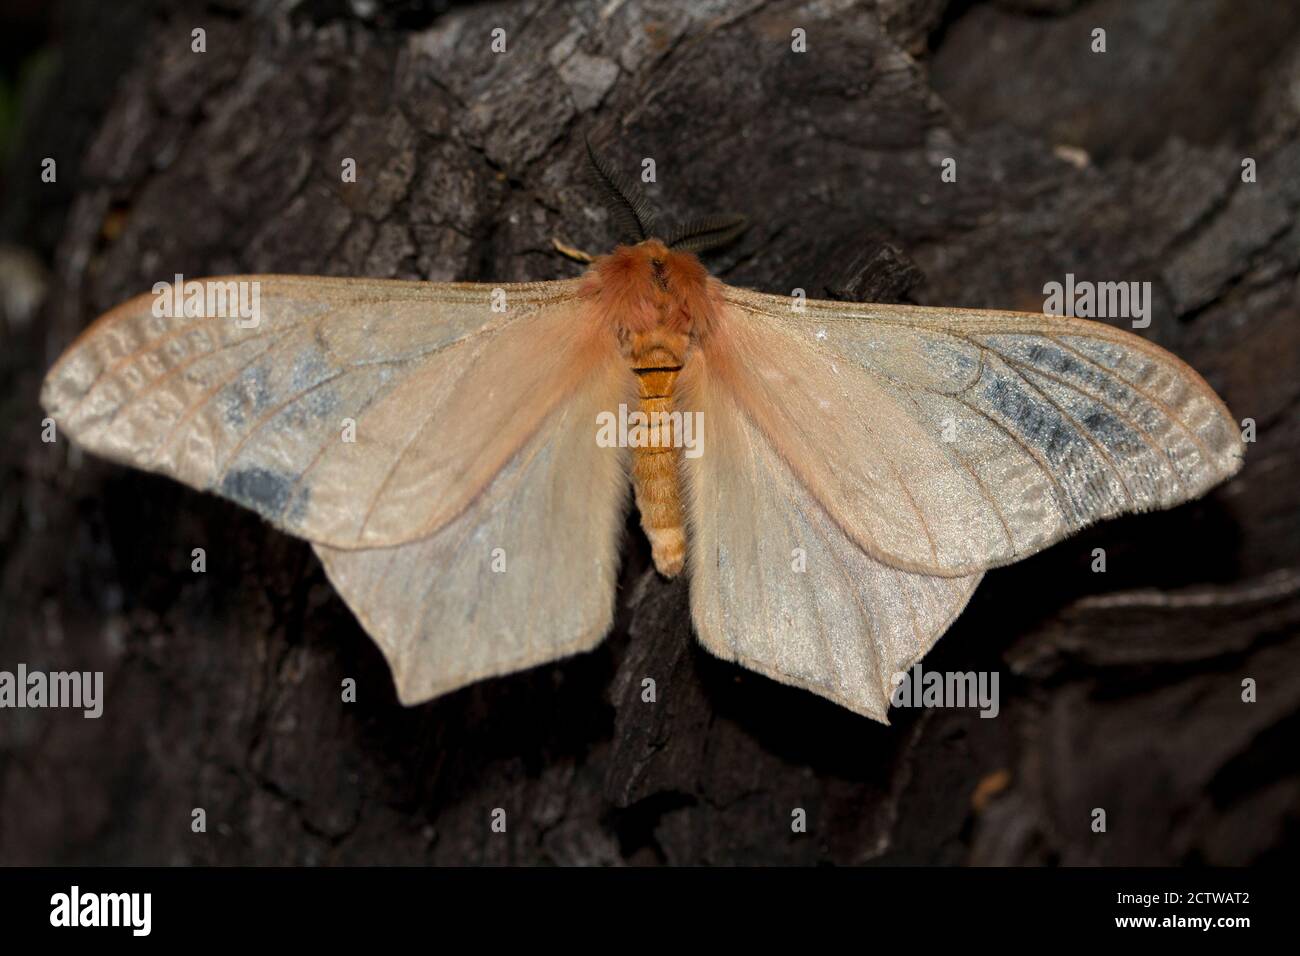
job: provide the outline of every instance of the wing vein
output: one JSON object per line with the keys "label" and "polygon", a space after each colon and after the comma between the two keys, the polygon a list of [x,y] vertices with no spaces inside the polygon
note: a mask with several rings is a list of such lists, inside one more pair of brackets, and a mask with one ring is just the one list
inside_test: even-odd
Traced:
{"label": "wing vein", "polygon": [[[820,608],[817,608],[817,625],[816,630],[819,647],[829,670],[834,662],[834,654],[824,627]],[[831,543],[824,531],[814,522],[809,522],[814,530],[826,545],[826,552],[832,565],[842,574],[843,570],[833,558],[831,550]],[[797,540],[797,533],[792,523],[789,508],[781,509],[782,519],[791,537]],[[854,593],[855,603],[858,597]],[[798,481],[792,474],[792,479]],[[766,594],[765,589],[760,592]]]}
{"label": "wing vein", "polygon": [[1010,428],[996,417],[965,400],[954,396],[945,396],[959,402],[977,416],[984,419],[1000,430],[1029,457],[1033,458],[1039,469],[1051,482],[1058,509],[1063,519],[1069,520],[1070,512],[1067,508],[1068,496],[1053,472],[1049,463],[1031,446],[1026,443]]}
{"label": "wing vein", "polygon": [[[1115,476],[1130,506],[1136,506],[1136,500],[1128,486],[1123,473],[1114,459],[1077,417],[1049,395],[1025,373],[1025,370],[1039,371],[1031,366],[1023,365],[1000,351],[990,346],[990,350],[1001,358],[1007,366],[1021,380],[1053,407],[1075,427],[1076,432],[1084,437],[1093,447]],[[1089,397],[1084,393],[1080,392],[1085,397]]]}
{"label": "wing vein", "polygon": [[1208,462],[1215,461],[1209,448],[1190,426],[1186,424],[1164,400],[1150,393],[1134,382],[1113,372],[1095,360],[1052,335],[1046,337],[1080,360],[1092,365],[1108,377],[1115,377],[1143,398],[1163,412],[1167,418],[1188,435]]}
{"label": "wing vein", "polygon": [[180,418],[170,427],[154,453],[153,460],[157,462],[160,456],[172,444],[180,430],[195,414],[225,388],[256,363],[281,347],[291,338],[287,331],[283,336],[201,394],[197,400],[189,404]]}
{"label": "wing vein", "polygon": [[[148,389],[134,390],[123,402],[101,421],[92,426],[92,430],[101,430],[111,426],[125,410],[141,399],[151,394],[158,385],[171,379],[201,361],[212,356],[215,352],[207,352],[192,356],[188,359],[170,368],[163,374],[149,382]],[[93,385],[76,402],[67,417],[72,420],[81,406],[88,398],[95,385]],[[272,334],[269,330],[246,338],[240,344],[258,340]],[[133,357],[148,354],[154,354],[156,350],[133,353]],[[101,380],[102,376],[97,378],[95,384]]]}
{"label": "wing vein", "polygon": [[1150,431],[1128,415],[1117,405],[1112,403],[1105,396],[1092,392],[1073,382],[1032,366],[1025,366],[1040,376],[1097,403],[1123,421],[1134,432],[1144,436],[1148,440],[1144,442],[1149,448],[1153,448],[1161,452],[1169,466],[1174,479],[1180,486],[1186,487],[1186,483],[1178,471],[1172,457],[1162,443],[1153,440]]}
{"label": "wing vein", "polygon": [[[963,456],[955,443],[951,443],[951,455],[971,476],[982,496],[988,503],[1000,523],[1009,547],[1015,548],[1014,539],[1004,511],[969,461]],[[911,396],[907,396],[919,412],[921,408],[920,403]]]}

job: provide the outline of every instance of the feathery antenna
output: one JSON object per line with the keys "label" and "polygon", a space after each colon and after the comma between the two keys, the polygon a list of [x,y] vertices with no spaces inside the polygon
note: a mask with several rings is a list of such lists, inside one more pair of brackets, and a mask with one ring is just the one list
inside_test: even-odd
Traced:
{"label": "feathery antenna", "polygon": [[[618,234],[618,241],[627,245],[634,245],[652,237],[657,229],[656,218],[639,184],[615,168],[596,152],[588,137],[586,143],[592,178],[602,194]],[[694,253],[704,252],[726,245],[747,228],[748,220],[741,214],[722,214],[689,221],[672,230],[665,244],[676,250]]]}
{"label": "feathery antenna", "polygon": [[586,143],[593,179],[601,190],[622,243],[633,245],[651,237],[656,227],[655,216],[639,184],[617,170],[606,160],[597,154],[587,138]]}
{"label": "feathery antenna", "polygon": [[685,223],[672,230],[666,243],[672,249],[694,253],[703,252],[723,246],[732,241],[747,228],[748,221],[745,216],[737,214],[721,214],[706,217]]}

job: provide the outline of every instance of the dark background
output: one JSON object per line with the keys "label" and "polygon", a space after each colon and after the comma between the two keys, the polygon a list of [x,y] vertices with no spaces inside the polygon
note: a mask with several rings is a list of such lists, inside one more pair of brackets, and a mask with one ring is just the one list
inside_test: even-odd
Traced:
{"label": "dark background", "polygon": [[[0,277],[0,668],[105,670],[107,707],[97,722],[63,711],[0,711],[0,863],[816,863],[1241,864],[1289,859],[1300,844],[1300,513],[1300,330],[1296,291],[1300,263],[1300,7],[1268,0],[880,0],[873,2],[532,2],[471,5],[345,0],[98,3],[6,3],[0,137],[4,158]],[[552,236],[599,252],[613,240],[581,169],[583,132],[630,172],[654,156],[659,182],[648,189],[665,217],[743,210],[755,226],[710,264],[726,281],[781,293],[1041,310],[1043,283],[1064,278],[1153,282],[1154,323],[1143,333],[1188,360],[1258,433],[1241,475],[1203,500],[1163,513],[1106,522],[1016,566],[991,572],[926,667],[1000,671],[1002,714],[988,721],[969,711],[897,711],[889,728],[709,657],[690,634],[686,582],[658,579],[640,533],[628,534],[616,629],[595,653],[471,687],[413,710],[397,705],[384,661],[328,584],[310,549],[228,503],[40,441],[39,379],[55,357],[99,312],[169,276],[272,271],[473,280],[569,277],[579,268],[549,250]],[[339,183],[340,157],[357,158],[359,183]],[[508,55],[489,53],[490,30],[507,29]],[[642,677],[657,678],[659,703],[640,702]],[[207,549],[207,574],[189,572],[191,548]],[[958,159],[958,183],[940,183],[939,162]],[[339,703],[343,678],[358,680],[358,703]],[[207,29],[207,54],[190,53],[190,30]],[[57,158],[58,183],[39,181],[44,156]],[[807,30],[808,53],[790,52],[791,28]],[[508,811],[508,833],[488,831],[495,807]],[[192,808],[207,810],[208,833],[190,832]],[[1258,183],[1241,182],[1242,158],[1258,161]],[[1240,702],[1245,677],[1258,681],[1258,703]],[[808,811],[808,833],[790,832],[795,807]],[[1097,26],[1107,29],[1107,54],[1088,49]],[[1107,810],[1107,833],[1089,829],[1095,807]],[[1096,547],[1107,550],[1107,573],[1089,570]]]}

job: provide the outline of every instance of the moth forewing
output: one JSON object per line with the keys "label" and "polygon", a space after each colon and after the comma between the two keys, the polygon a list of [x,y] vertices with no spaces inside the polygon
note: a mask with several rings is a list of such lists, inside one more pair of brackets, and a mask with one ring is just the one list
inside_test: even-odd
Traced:
{"label": "moth forewing", "polygon": [[[1167,508],[1200,495],[1238,470],[1244,446],[1230,412],[1199,375],[1175,356],[1142,338],[1096,322],[1022,313],[810,302],[803,313],[791,313],[785,299],[726,287],[727,300],[745,320],[744,366],[736,393],[814,495],[870,555],[898,568],[940,575],[971,573],[1022,558],[1091,522],[1123,512]],[[775,408],[776,380],[785,404]],[[725,349],[729,339],[720,336],[714,348]]]}
{"label": "moth forewing", "polygon": [[[285,531],[339,548],[388,546],[422,538],[453,517],[538,427],[547,414],[602,360],[617,356],[611,344],[602,352],[576,300],[576,281],[497,286],[278,276],[238,276],[232,280],[260,284],[261,314],[257,326],[244,327],[231,316],[192,316],[160,320],[154,313],[155,296],[140,296],[107,314],[74,343],[47,376],[41,400],[64,431],[90,450],[230,498],[259,512]],[[493,293],[504,293],[505,311],[493,309]]]}

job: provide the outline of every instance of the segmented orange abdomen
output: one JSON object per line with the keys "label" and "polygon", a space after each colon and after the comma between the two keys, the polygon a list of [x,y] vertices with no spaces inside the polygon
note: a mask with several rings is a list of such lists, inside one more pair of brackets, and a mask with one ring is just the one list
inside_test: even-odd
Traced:
{"label": "segmented orange abdomen", "polygon": [[640,433],[632,443],[632,476],[634,493],[643,528],[651,544],[653,557],[657,570],[667,577],[674,577],[681,571],[685,560],[686,544],[679,475],[680,443],[672,432],[672,425],[668,415],[672,410],[672,392],[679,372],[677,368],[640,367],[635,360],[632,367],[638,376],[640,388],[638,409],[649,423],[636,429]]}

